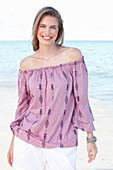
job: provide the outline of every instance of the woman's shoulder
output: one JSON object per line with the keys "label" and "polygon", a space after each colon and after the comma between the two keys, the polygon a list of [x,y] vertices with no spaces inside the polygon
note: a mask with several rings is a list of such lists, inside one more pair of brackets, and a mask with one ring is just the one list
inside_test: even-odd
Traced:
{"label": "woman's shoulder", "polygon": [[[71,47],[67,47],[65,46],[61,48],[63,49],[62,56],[63,63],[65,59],[66,62],[78,61],[76,60],[81,60],[83,56],[82,55],[81,51],[77,48]],[[33,66],[33,61],[35,60],[34,55],[35,54],[31,55],[27,57],[26,57],[20,61],[20,70],[23,71],[31,69]]]}
{"label": "woman's shoulder", "polygon": [[20,63],[20,70],[23,71],[28,70],[32,63],[31,60],[32,62],[32,55],[30,56],[28,56],[21,60]]}
{"label": "woman's shoulder", "polygon": [[71,47],[66,47],[65,49],[67,50],[64,51],[66,58],[68,58],[70,62],[73,61],[81,60],[83,56],[82,57],[82,52],[77,48]]}

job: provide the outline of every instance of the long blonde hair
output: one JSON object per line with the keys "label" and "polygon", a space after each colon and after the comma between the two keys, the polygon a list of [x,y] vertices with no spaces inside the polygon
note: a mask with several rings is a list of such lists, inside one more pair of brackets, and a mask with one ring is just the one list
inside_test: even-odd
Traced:
{"label": "long blonde hair", "polygon": [[39,11],[36,16],[33,23],[32,32],[32,42],[33,50],[36,51],[39,49],[39,41],[37,37],[37,32],[39,24],[42,18],[48,15],[52,16],[57,18],[58,22],[58,28],[59,26],[58,35],[55,41],[57,44],[62,45],[64,40],[64,34],[63,21],[60,14],[57,10],[52,7],[46,6],[48,7],[45,7],[40,10]]}

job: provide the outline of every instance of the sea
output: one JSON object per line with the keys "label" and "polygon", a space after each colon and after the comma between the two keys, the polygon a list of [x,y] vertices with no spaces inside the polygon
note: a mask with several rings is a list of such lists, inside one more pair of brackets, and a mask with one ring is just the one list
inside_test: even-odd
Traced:
{"label": "sea", "polygon": [[[73,47],[80,49],[84,57],[88,72],[88,95],[89,97],[94,99],[108,101],[112,102],[113,100],[113,41],[64,41],[64,46]],[[7,89],[17,89],[17,80],[19,69],[19,65],[21,60],[26,57],[34,53],[30,40],[18,40],[16,41],[0,41],[0,91],[7,91]]]}

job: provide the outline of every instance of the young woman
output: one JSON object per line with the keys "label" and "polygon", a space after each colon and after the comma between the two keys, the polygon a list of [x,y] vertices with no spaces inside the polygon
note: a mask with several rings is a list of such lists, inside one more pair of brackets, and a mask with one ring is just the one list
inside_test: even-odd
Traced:
{"label": "young woman", "polygon": [[10,125],[13,135],[10,147],[7,156],[9,165],[17,169],[26,170],[44,170],[47,163],[50,170],[76,170],[76,155],[78,143],[78,129],[80,129],[87,132],[87,149],[89,158],[88,163],[94,160],[97,153],[96,141],[96,137],[92,136],[95,129],[93,123],[94,119],[91,110],[88,99],[88,75],[86,66],[81,51],[77,49],[63,46],[63,38],[64,34],[63,23],[61,16],[57,10],[52,7],[43,7],[37,14],[34,21],[32,31],[33,38],[32,41],[33,48],[35,52],[34,54],[23,59],[20,63],[20,68],[18,76],[18,96],[19,96],[17,109],[15,115],[15,119]]}

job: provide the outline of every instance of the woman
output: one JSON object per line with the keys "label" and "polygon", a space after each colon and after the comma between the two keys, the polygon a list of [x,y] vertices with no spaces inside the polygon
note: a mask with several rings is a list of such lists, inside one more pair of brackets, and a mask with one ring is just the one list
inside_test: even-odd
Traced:
{"label": "woman", "polygon": [[89,158],[88,163],[94,160],[97,153],[96,143],[96,137],[92,136],[95,129],[93,123],[94,119],[90,107],[88,99],[88,75],[86,66],[81,51],[75,48],[73,48],[62,46],[64,33],[62,18],[57,10],[52,7],[43,7],[37,14],[34,21],[32,31],[33,38],[32,41],[33,48],[36,52],[32,55],[25,58],[20,62],[20,68],[18,76],[18,96],[19,96],[17,109],[15,115],[15,119],[10,125],[13,135],[10,147],[7,156],[9,164],[17,169],[26,170],[38,170],[36,169],[44,170],[47,163],[50,170],[76,170],[76,155],[78,143],[78,128],[87,132],[87,149]]}

